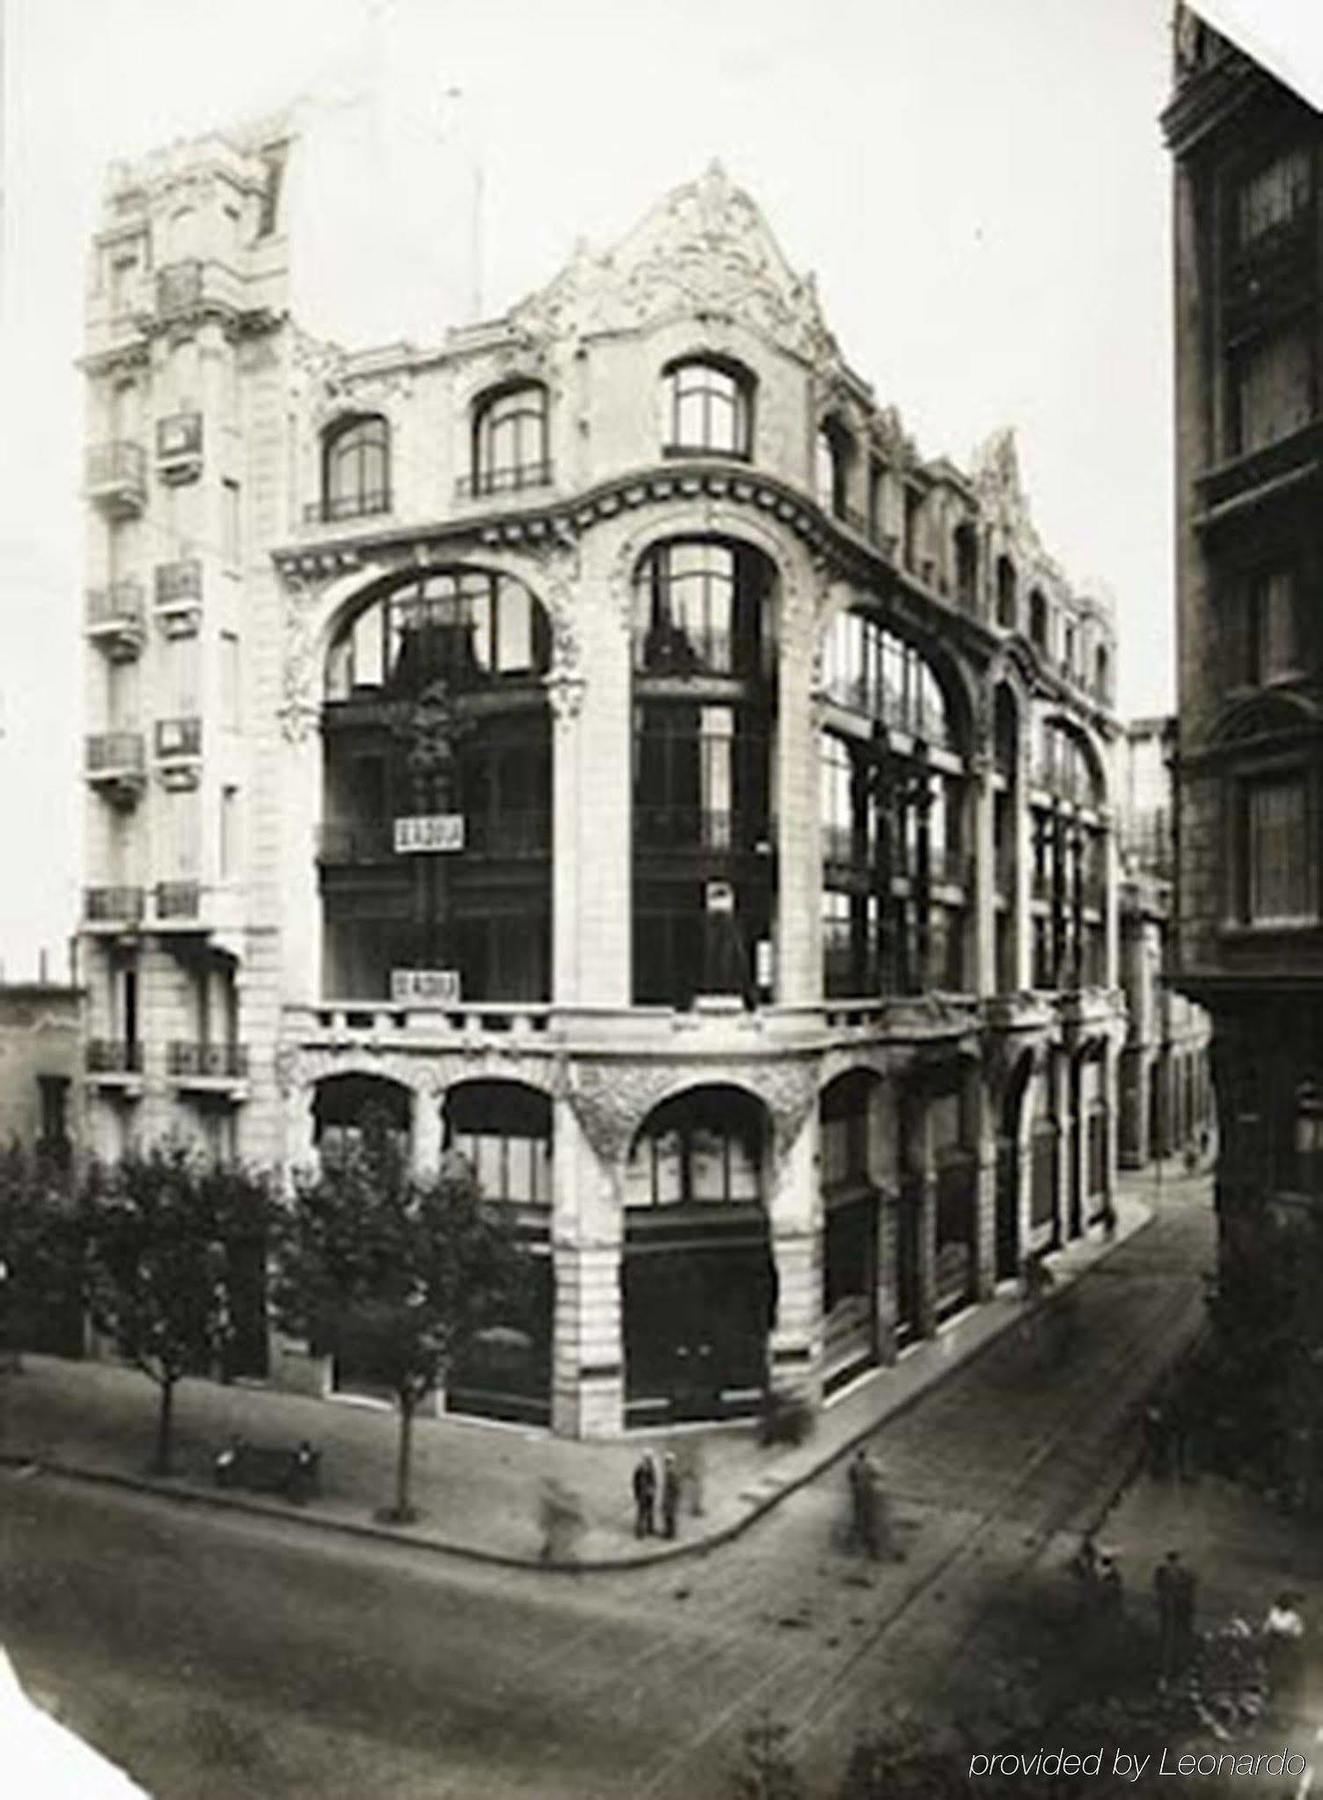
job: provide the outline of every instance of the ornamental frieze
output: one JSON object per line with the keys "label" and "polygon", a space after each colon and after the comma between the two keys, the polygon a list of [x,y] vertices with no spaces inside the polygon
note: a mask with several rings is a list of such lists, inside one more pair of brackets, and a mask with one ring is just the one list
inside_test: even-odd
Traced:
{"label": "ornamental frieze", "polygon": [[742,1088],[765,1104],[773,1121],[773,1152],[778,1163],[789,1152],[818,1097],[816,1058],[781,1058],[774,1061],[723,1058],[712,1066],[707,1080],[697,1079],[695,1065],[688,1059],[651,1059],[634,1063],[578,1061],[570,1072],[569,1100],[587,1139],[602,1161],[613,1167],[621,1163],[648,1115],[665,1099],[699,1085],[731,1085]]}

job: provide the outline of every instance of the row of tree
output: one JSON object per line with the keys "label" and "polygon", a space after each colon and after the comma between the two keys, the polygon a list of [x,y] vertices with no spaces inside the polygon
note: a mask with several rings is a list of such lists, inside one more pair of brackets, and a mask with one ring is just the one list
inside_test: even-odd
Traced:
{"label": "row of tree", "polygon": [[0,1158],[0,1332],[9,1351],[46,1346],[51,1315],[72,1310],[157,1387],[156,1468],[171,1469],[175,1395],[182,1378],[226,1371],[255,1303],[278,1329],[329,1354],[350,1340],[394,1397],[400,1422],[392,1518],[409,1520],[412,1429],[418,1409],[484,1332],[520,1310],[531,1262],[506,1209],[486,1203],[466,1161],[453,1155],[432,1175],[413,1172],[385,1120],[368,1118],[356,1143],[321,1170],[299,1174],[286,1189],[267,1171],[209,1164],[179,1145],[167,1144],[74,1171],[57,1160],[14,1146]]}

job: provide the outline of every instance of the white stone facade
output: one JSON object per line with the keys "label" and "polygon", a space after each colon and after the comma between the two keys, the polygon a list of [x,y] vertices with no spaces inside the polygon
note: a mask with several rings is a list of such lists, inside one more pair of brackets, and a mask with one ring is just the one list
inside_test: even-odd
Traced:
{"label": "white stone facade", "polygon": [[[504,318],[450,333],[442,347],[347,353],[309,339],[286,313],[288,230],[278,175],[289,145],[269,135],[185,147],[112,186],[89,298],[88,892],[85,931],[91,1113],[102,1150],[172,1131],[250,1160],[293,1167],[369,1092],[388,1096],[424,1168],[452,1148],[490,1159],[548,1275],[514,1363],[472,1371],[465,1406],[542,1420],[575,1436],[749,1410],[767,1382],[821,1397],[1017,1272],[1023,1256],[1102,1225],[1111,1206],[1121,1039],[1111,781],[1113,628],[1106,608],[1074,594],[1031,527],[1009,435],[989,445],[969,472],[923,459],[839,353],[810,281],[792,274],[753,203],[716,169],[670,195],[607,257],[587,254]],[[388,833],[402,809],[464,818],[458,855],[402,855]],[[460,978],[425,1002],[391,997],[398,958]],[[350,1376],[282,1345],[271,1375],[307,1385]],[[419,707],[450,773],[421,772]]]}

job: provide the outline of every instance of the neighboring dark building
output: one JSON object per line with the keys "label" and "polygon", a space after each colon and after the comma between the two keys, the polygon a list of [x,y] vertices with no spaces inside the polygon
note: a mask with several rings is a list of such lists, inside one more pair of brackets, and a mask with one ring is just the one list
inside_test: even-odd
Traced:
{"label": "neighboring dark building", "polygon": [[1183,6],[1176,9],[1174,91],[1162,123],[1176,162],[1174,191],[1180,753],[1177,880],[1180,987],[1212,1010],[1221,1143],[1218,1194],[1224,1253],[1265,1206],[1310,1204],[1323,1185],[1323,931],[1320,916],[1320,817],[1323,810],[1323,641],[1317,597],[1323,544],[1323,423],[1320,419],[1320,119],[1315,110]]}

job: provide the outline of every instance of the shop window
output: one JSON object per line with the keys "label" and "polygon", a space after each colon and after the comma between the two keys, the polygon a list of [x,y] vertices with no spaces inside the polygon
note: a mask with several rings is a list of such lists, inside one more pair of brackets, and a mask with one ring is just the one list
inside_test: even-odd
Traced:
{"label": "shop window", "polygon": [[757,1204],[762,1199],[762,1125],[759,1104],[737,1090],[715,1087],[682,1094],[658,1107],[643,1127],[630,1158],[626,1182],[626,1201],[628,1205],[674,1206],[678,1205]]}
{"label": "shop window", "polygon": [[706,540],[673,540],[654,547],[641,561],[635,582],[634,621],[634,665],[637,672],[662,675],[717,674],[758,675],[771,651],[767,583],[760,561],[727,544]]}
{"label": "shop window", "polygon": [[529,590],[513,578],[482,570],[457,569],[433,573],[379,600],[341,626],[327,655],[325,698],[341,701],[382,686],[399,695],[413,695],[440,678],[460,689],[499,681],[544,675],[550,665],[551,633],[545,612]]}
{"label": "shop window", "polygon": [[479,1081],[462,1083],[448,1094],[445,1104],[445,1146],[466,1156],[486,1200],[546,1207],[551,1201],[552,1110],[549,1098],[538,1091],[513,1082]]}

